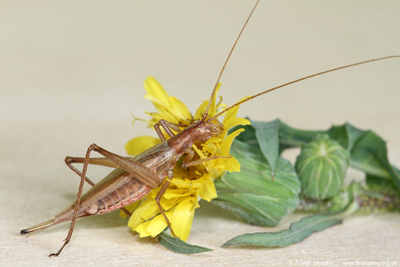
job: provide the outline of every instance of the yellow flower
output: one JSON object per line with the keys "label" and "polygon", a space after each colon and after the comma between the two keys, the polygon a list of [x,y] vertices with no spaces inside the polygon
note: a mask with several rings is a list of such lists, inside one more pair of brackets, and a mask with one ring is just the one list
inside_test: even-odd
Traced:
{"label": "yellow flower", "polygon": [[[211,137],[206,141],[192,146],[196,156],[194,160],[203,159],[211,157],[223,157],[185,168],[178,162],[173,170],[174,175],[169,186],[160,201],[171,224],[172,229],[179,238],[186,241],[190,233],[195,210],[199,205],[198,201],[202,199],[210,201],[217,196],[213,180],[227,172],[240,171],[240,163],[234,158],[229,156],[229,149],[234,139],[243,129],[238,130],[228,135],[228,130],[234,126],[250,124],[248,120],[241,118],[236,118],[239,106],[226,112],[223,122],[224,131],[221,135]],[[158,81],[150,76],[143,82],[147,93],[144,98],[151,100],[159,113],[148,113],[152,118],[148,122],[151,128],[161,119],[177,124],[190,126],[193,122],[201,119],[209,102],[204,100],[193,117],[184,104],[176,98],[169,96]],[[158,207],[155,200],[161,186],[149,193],[143,200],[126,207],[133,213],[127,225],[139,233],[140,237],[157,236],[168,226]],[[136,155],[160,142],[160,139],[148,136],[140,136],[129,141],[125,147],[129,155]],[[218,111],[225,109],[226,105],[216,102],[216,96],[213,97],[208,116],[209,117],[216,115]],[[218,91],[221,84],[219,84],[217,90]]]}

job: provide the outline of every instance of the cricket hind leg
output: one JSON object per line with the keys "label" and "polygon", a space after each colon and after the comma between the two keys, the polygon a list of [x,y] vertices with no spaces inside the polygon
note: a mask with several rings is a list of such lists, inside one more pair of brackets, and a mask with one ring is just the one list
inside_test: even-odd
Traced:
{"label": "cricket hind leg", "polygon": [[[119,167],[116,163],[111,160],[107,158],[89,158],[89,164],[115,168]],[[82,174],[77,168],[72,165],[74,163],[84,163],[85,158],[79,157],[66,157],[65,160],[66,165],[80,177],[82,176]],[[119,208],[129,217],[133,214],[123,207]],[[96,185],[95,184],[95,183],[85,176],[85,181],[91,185],[92,186]],[[129,159],[131,157],[125,157]]]}
{"label": "cricket hind leg", "polygon": [[[90,158],[88,164],[96,165],[115,168],[119,167],[116,163],[111,160],[107,158]],[[74,163],[84,163],[85,158],[81,157],[66,157],[65,160],[66,165],[74,172],[79,176],[80,176],[81,178],[82,174],[77,168],[72,165]],[[93,186],[96,184],[87,177],[85,177],[85,181],[89,183],[89,184]]]}
{"label": "cricket hind leg", "polygon": [[81,173],[81,179],[75,205],[74,213],[73,214],[69,231],[63,245],[61,247],[57,253],[52,253],[48,257],[59,256],[62,251],[69,242],[70,242],[76,221],[78,212],[80,206],[82,194],[83,186],[85,182],[86,174],[87,170],[90,160],[90,154],[93,150],[99,153],[115,163],[129,173],[134,174],[136,178],[154,188],[158,186],[159,182],[157,182],[158,176],[145,166],[141,164],[110,152],[100,147],[93,143],[87,150],[86,155],[83,162],[83,169]]}

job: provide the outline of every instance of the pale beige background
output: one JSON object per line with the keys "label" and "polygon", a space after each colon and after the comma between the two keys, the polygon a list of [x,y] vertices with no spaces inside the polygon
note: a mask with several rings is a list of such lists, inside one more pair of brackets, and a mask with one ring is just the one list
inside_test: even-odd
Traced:
{"label": "pale beige background", "polygon": [[[247,225],[230,214],[206,203],[197,213],[189,242],[216,249],[208,253],[189,256],[172,253],[150,239],[141,240],[126,227],[126,222],[115,213],[79,220],[72,242],[59,258],[47,258],[48,254],[58,249],[67,232],[67,224],[27,238],[18,235],[19,230],[50,218],[73,201],[78,187],[78,178],[62,163],[65,155],[82,156],[92,142],[123,155],[125,142],[132,137],[152,132],[145,129],[146,124],[138,123],[132,128],[130,113],[145,118],[144,110],[153,111],[150,103],[142,98],[144,91],[142,83],[148,74],[157,77],[171,95],[179,97],[194,112],[201,100],[207,99],[229,50],[255,1],[1,1],[0,5],[0,183],[0,265],[11,266],[41,265],[108,266],[151,265],[160,266],[198,266],[213,263],[219,266],[234,264],[279,266],[288,265],[293,261],[332,261],[336,266],[345,261],[400,261],[400,215],[352,217],[340,225],[312,236],[302,243],[279,249],[218,248],[225,241],[241,233],[272,230],[266,228]],[[223,78],[222,94],[227,104],[231,104],[243,97],[297,78],[334,67],[378,57],[400,54],[400,1],[358,1],[262,1],[242,37]],[[262,120],[281,119],[296,127],[319,129],[347,121],[363,129],[372,128],[388,142],[390,160],[400,167],[400,107],[400,59],[392,59],[330,74],[300,83],[270,94],[242,106],[240,115]],[[105,172],[101,169],[90,169],[89,176],[98,181]],[[276,230],[287,228],[293,216],[284,220]],[[348,178],[362,178],[362,174],[352,171]]]}

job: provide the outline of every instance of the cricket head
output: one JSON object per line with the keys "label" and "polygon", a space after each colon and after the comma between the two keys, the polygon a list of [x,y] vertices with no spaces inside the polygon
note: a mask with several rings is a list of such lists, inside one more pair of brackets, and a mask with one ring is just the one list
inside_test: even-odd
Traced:
{"label": "cricket head", "polygon": [[222,123],[217,120],[211,121],[213,122],[200,120],[201,121],[198,121],[194,122],[190,130],[190,136],[192,140],[193,143],[201,141],[204,141],[212,137],[217,136],[218,136],[224,132],[224,127]]}

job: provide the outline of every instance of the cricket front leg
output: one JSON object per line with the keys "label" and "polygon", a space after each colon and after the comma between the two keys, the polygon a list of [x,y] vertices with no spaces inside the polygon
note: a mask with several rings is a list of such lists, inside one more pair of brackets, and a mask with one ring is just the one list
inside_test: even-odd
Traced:
{"label": "cricket front leg", "polygon": [[184,127],[185,128],[189,126],[190,125],[180,124],[175,124],[167,121],[163,119],[162,118],[159,122],[154,125],[155,130],[161,141],[166,141],[166,139],[162,131],[161,130],[161,126],[165,131],[171,138],[176,135],[172,132],[172,130],[176,132],[180,132],[182,131],[180,127]]}

